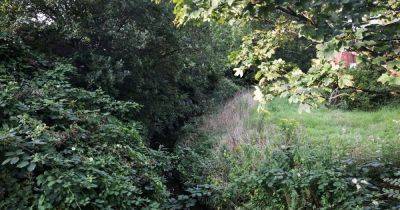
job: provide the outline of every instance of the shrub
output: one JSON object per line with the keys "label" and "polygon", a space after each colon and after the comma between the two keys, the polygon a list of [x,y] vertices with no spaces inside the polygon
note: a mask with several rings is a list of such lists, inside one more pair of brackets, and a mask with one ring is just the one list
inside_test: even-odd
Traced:
{"label": "shrub", "polygon": [[42,0],[9,0],[0,2],[0,21],[1,29],[17,34],[32,48],[45,54],[50,57],[56,56],[69,59],[76,69],[76,74],[70,83],[89,90],[94,90],[100,88],[106,93],[120,100],[133,100],[145,107],[137,112],[135,118],[144,124],[148,139],[153,146],[157,148],[161,144],[168,147],[175,143],[171,137],[184,121],[193,116],[201,114],[208,107],[210,97],[215,96],[212,91],[220,85],[219,80],[223,79],[226,68],[226,54],[233,44],[233,36],[228,28],[209,26],[198,28],[193,27],[176,29],[172,22],[173,20],[172,4],[163,0],[160,4],[146,0],[121,0],[117,1],[99,0],[88,0],[74,1],[56,0],[52,1]]}
{"label": "shrub", "polygon": [[115,100],[101,90],[89,91],[72,86],[68,79],[77,71],[67,61],[47,59],[31,50],[16,38],[2,33],[0,39],[0,105],[0,209],[18,208],[63,209],[76,208],[127,209],[145,207],[157,207],[164,203],[168,195],[161,175],[168,167],[169,159],[164,152],[151,150],[144,144],[140,133],[141,125],[134,121],[133,116],[140,106],[133,102],[123,102]]}
{"label": "shrub", "polygon": [[229,79],[224,78],[219,80],[210,98],[212,99],[211,103],[218,105],[224,102],[235,95],[236,94],[240,91],[241,87],[237,85]]}
{"label": "shrub", "polygon": [[387,190],[383,187],[385,180],[384,176],[394,176],[393,172],[399,169],[388,163],[380,162],[371,162],[359,164],[349,160],[346,161],[329,157],[333,152],[328,148],[312,148],[315,146],[298,143],[287,148],[277,148],[267,151],[270,154],[261,167],[254,172],[251,176],[243,177],[241,182],[243,191],[239,192],[243,195],[247,195],[246,205],[251,207],[264,206],[271,208],[287,209],[310,208],[336,208],[343,209],[366,208],[385,208],[395,206],[399,204],[400,200],[394,196],[396,194],[394,189],[396,185],[390,186],[392,190]]}
{"label": "shrub", "polygon": [[338,98],[337,102],[339,107],[347,109],[354,109],[369,110],[378,108],[388,104],[392,102],[395,102],[396,98],[393,94],[398,94],[398,88],[393,86],[383,85],[378,81],[379,77],[386,71],[383,68],[375,65],[361,63],[355,68],[351,68],[347,71],[354,77],[354,88],[348,89],[343,90],[338,93],[342,96]]}
{"label": "shrub", "polygon": [[206,184],[204,185],[197,185],[192,187],[188,187],[184,192],[176,197],[170,198],[168,204],[163,207],[166,209],[189,209],[193,207],[199,207],[199,201],[203,202],[210,198],[215,190],[212,185],[208,185]]}

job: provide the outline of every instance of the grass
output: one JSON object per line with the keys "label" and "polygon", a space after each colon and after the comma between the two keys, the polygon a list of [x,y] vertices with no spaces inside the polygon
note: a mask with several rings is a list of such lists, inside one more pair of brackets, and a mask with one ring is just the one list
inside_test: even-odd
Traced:
{"label": "grass", "polygon": [[[265,150],[272,147],[281,145],[285,135],[280,125],[283,120],[293,121],[298,125],[294,132],[297,140],[310,145],[317,150],[324,151],[329,148],[329,158],[338,159],[350,159],[360,162],[364,162],[378,159],[392,162],[400,166],[400,107],[384,107],[375,111],[350,111],[335,109],[322,108],[314,110],[310,113],[299,113],[297,104],[290,104],[284,99],[277,99],[267,105],[270,115],[262,114],[257,111],[257,105],[254,101],[250,92],[240,92],[216,112],[204,117],[200,123],[200,131],[208,136],[207,143],[194,136],[185,139],[183,143],[188,148],[200,148],[206,145],[212,145],[208,155],[211,159],[208,168],[214,179],[219,179],[222,183],[228,180],[228,172],[230,167],[234,167],[240,173],[258,168],[265,157]],[[229,158],[230,166],[225,165]]]}
{"label": "grass", "polygon": [[384,107],[375,111],[350,111],[335,109],[320,108],[309,113],[298,113],[296,105],[290,104],[285,100],[276,100],[267,105],[271,113],[270,117],[264,122],[273,124],[282,119],[292,119],[299,122],[304,138],[315,143],[328,144],[336,148],[339,155],[346,155],[360,159],[385,157],[396,159],[400,156],[400,107]]}
{"label": "grass", "polygon": [[[375,111],[349,111],[336,109],[320,108],[309,113],[299,113],[296,104],[290,104],[284,99],[275,100],[266,106],[270,114],[261,113],[257,111],[258,105],[253,101],[251,92],[241,92],[215,112],[196,121],[194,128],[196,132],[190,132],[182,138],[180,145],[187,149],[181,155],[182,162],[179,167],[184,179],[189,183],[205,183],[213,185],[220,189],[220,193],[212,200],[213,205],[222,208],[234,208],[247,205],[262,206],[270,206],[264,202],[276,202],[287,207],[291,200],[296,200],[298,206],[303,206],[305,202],[311,202],[314,207],[321,207],[324,197],[317,201],[310,200],[310,194],[317,198],[323,194],[332,200],[324,200],[330,205],[341,205],[342,198],[335,200],[329,192],[335,191],[340,198],[343,192],[347,205],[353,202],[353,193],[357,191],[351,183],[352,178],[356,177],[362,179],[373,180],[377,183],[384,183],[379,177],[398,170],[400,163],[400,107],[384,107]],[[385,163],[379,175],[360,174],[358,169],[363,168],[374,162]],[[281,175],[273,175],[277,170],[285,174],[285,181],[276,181],[282,179]],[[370,194],[362,192],[359,198],[369,199]],[[266,187],[267,183],[276,183],[278,187]],[[291,177],[293,173],[302,175]],[[338,183],[342,183],[344,188],[342,189]],[[383,193],[379,187],[378,193]],[[282,191],[285,196],[279,196]],[[286,194],[290,191],[295,194]],[[305,199],[299,200],[299,196]]]}
{"label": "grass", "polygon": [[[212,144],[212,151],[216,157],[222,150],[224,153],[235,154],[240,158],[248,154],[240,154],[246,147],[259,152],[254,158],[263,159],[263,149],[273,144],[281,144],[284,137],[280,124],[284,120],[294,121],[299,125],[295,132],[297,139],[321,148],[329,146],[334,151],[333,158],[351,158],[360,161],[366,161],[378,158],[384,158],[400,164],[400,107],[384,107],[375,111],[350,111],[335,109],[322,108],[314,110],[310,113],[299,113],[296,104],[290,104],[284,99],[277,99],[266,105],[271,114],[262,114],[257,111],[257,104],[253,101],[251,92],[240,92],[216,112],[203,118],[200,124],[200,131],[209,135],[208,144]],[[192,148],[196,148],[195,144],[204,144],[195,137],[185,139],[184,144]],[[257,167],[257,161],[255,160],[254,167]]]}

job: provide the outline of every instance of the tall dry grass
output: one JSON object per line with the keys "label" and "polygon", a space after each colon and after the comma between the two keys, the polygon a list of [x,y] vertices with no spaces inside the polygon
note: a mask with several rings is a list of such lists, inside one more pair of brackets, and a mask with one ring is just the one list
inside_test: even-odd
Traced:
{"label": "tall dry grass", "polygon": [[240,145],[250,145],[258,147],[261,149],[265,148],[267,141],[267,134],[273,132],[272,127],[268,125],[261,119],[259,114],[255,114],[258,103],[253,99],[253,95],[251,91],[247,90],[246,91],[238,92],[232,99],[228,101],[215,113],[204,117],[200,130],[206,133],[212,133],[216,139],[214,147],[217,152],[223,148],[226,149],[230,152],[235,152]]}
{"label": "tall dry grass", "polygon": [[[231,182],[230,175],[237,173],[248,173],[257,169],[266,157],[265,149],[269,145],[270,139],[277,136],[277,130],[276,126],[268,124],[261,114],[257,112],[258,103],[253,98],[252,91],[246,91],[238,92],[232,99],[221,105],[219,109],[213,113],[203,117],[198,128],[201,133],[205,134],[210,141],[212,145],[209,155],[209,161],[203,161],[203,171],[211,181],[210,182],[222,187],[228,187]],[[185,142],[190,144],[199,140],[195,135],[192,139]],[[187,143],[186,146],[191,147]]]}
{"label": "tall dry grass", "polygon": [[266,153],[265,152],[266,148],[274,138],[279,137],[279,132],[276,126],[269,124],[262,114],[257,112],[258,103],[254,101],[252,92],[248,90],[246,91],[238,92],[234,97],[223,104],[214,112],[208,115],[203,116],[199,121],[195,121],[195,131],[185,133],[180,144],[181,148],[196,148],[199,155],[206,150],[206,154],[201,154],[205,156],[195,156],[198,158],[205,158],[198,163],[201,163],[201,173],[205,174],[212,184],[223,187],[227,187],[233,181],[229,178],[236,173],[248,173],[257,169],[264,162]]}

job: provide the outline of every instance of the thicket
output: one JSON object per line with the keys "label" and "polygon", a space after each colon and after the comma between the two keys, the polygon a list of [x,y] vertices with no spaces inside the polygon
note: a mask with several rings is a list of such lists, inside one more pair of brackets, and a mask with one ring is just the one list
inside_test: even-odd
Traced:
{"label": "thicket", "polygon": [[77,69],[70,63],[62,59],[50,59],[45,55],[32,50],[19,39],[4,32],[0,34],[0,112],[0,152],[1,156],[0,185],[0,209],[17,209],[34,208],[41,209],[64,208],[109,208],[158,207],[164,203],[168,195],[162,175],[169,167],[169,157],[163,152],[149,149],[140,133],[142,126],[133,118],[139,109],[139,104],[132,102],[115,100],[100,89],[91,91],[71,85],[70,78],[77,74]]}
{"label": "thicket", "polygon": [[[168,4],[158,5],[150,1],[132,0],[117,1],[29,0],[7,0],[0,3],[0,203],[0,209],[51,209],[55,208],[76,209],[98,209],[165,208],[182,205],[194,205],[193,199],[184,199],[179,203],[175,202],[167,179],[172,172],[174,157],[162,149],[174,145],[174,133],[186,120],[205,111],[210,105],[231,96],[239,87],[225,77],[228,51],[238,45],[232,28],[209,25],[193,29],[188,27],[177,30],[173,24],[172,6]],[[195,189],[187,188],[188,194],[199,194]]]}
{"label": "thicket", "polygon": [[36,1],[28,0],[18,1],[8,0],[1,4],[2,20],[2,28],[19,37],[32,48],[51,57],[57,56],[68,59],[77,70],[75,77],[70,81],[75,85],[90,90],[101,89],[119,100],[133,100],[145,107],[136,115],[137,119],[144,123],[147,131],[147,135],[156,146],[162,144],[172,144],[166,140],[184,121],[192,116],[201,114],[207,106],[209,97],[217,95],[213,93],[219,90],[227,95],[235,90],[235,85],[224,79],[225,73],[228,72],[226,54],[237,45],[238,38],[234,37],[235,31],[228,27],[214,26],[210,25],[197,28],[189,27],[177,30],[173,23],[172,5],[166,4],[158,5],[150,1],[140,0],[108,1],[71,1],[67,0],[51,1],[40,0]]}

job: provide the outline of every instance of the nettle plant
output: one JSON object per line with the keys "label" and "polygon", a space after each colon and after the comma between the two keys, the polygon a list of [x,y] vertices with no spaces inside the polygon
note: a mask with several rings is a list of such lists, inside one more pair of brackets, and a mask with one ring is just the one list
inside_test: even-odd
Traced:
{"label": "nettle plant", "polygon": [[[313,107],[324,102],[329,102],[341,96],[341,90],[346,90],[346,94],[350,95],[369,91],[355,85],[357,79],[349,72],[349,68],[342,64],[336,65],[332,62],[338,52],[352,52],[357,53],[357,64],[367,64],[372,65],[371,71],[384,71],[378,78],[370,78],[378,81],[383,85],[393,85],[391,92],[397,92],[400,81],[400,4],[397,0],[374,1],[360,1],[356,0],[342,1],[305,0],[291,1],[249,0],[174,0],[175,6],[176,22],[179,26],[191,20],[200,21],[213,21],[238,25],[250,23],[257,26],[253,32],[244,37],[241,48],[231,55],[232,64],[237,68],[233,69],[239,77],[250,71],[257,72],[256,79],[260,80],[254,96],[261,102],[266,102],[277,96],[288,97],[290,102],[299,103],[301,111],[308,111]],[[282,56],[279,52],[297,44],[301,40],[308,42],[310,47],[315,49],[316,55],[311,61],[311,66],[306,68],[294,60],[292,55],[303,53],[304,58],[308,57],[307,51],[293,52],[287,51],[286,56]]]}

